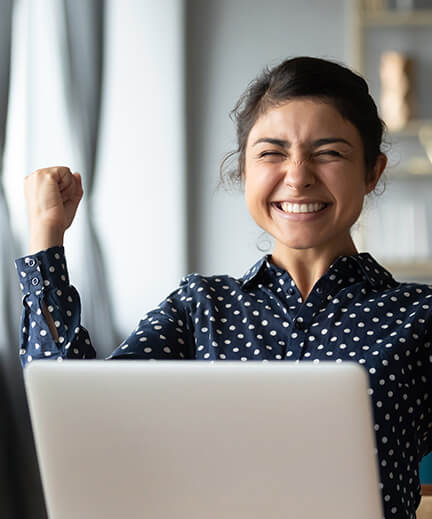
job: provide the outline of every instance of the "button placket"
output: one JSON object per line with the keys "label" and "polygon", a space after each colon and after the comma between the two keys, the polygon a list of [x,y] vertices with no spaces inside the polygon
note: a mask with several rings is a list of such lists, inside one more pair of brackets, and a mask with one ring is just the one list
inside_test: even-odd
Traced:
{"label": "button placket", "polygon": [[291,337],[291,344],[298,352],[298,357],[300,360],[308,349],[309,342],[308,337],[311,325],[318,312],[321,305],[323,291],[321,287],[318,287],[313,290],[308,298],[300,306],[299,312],[293,321],[293,328],[295,331],[294,337]]}
{"label": "button placket", "polygon": [[30,257],[26,257],[24,260],[24,265],[26,273],[30,282],[33,287],[40,287],[42,284],[41,274],[40,272],[39,263],[36,258]]}
{"label": "button placket", "polygon": [[300,316],[301,317],[297,317],[294,321],[294,326],[296,330],[303,331],[305,328],[305,324],[302,317]]}
{"label": "button placket", "polygon": [[25,258],[24,262],[26,266],[30,267],[30,268],[35,266],[36,265],[36,261],[32,258],[29,257]]}

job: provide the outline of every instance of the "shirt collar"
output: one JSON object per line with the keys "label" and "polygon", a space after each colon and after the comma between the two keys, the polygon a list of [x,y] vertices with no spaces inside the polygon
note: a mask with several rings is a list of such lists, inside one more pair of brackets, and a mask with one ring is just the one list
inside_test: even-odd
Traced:
{"label": "shirt collar", "polygon": [[[372,287],[381,287],[386,286],[389,288],[397,284],[392,275],[392,274],[381,265],[368,253],[361,253],[351,256],[344,256],[337,259],[340,260],[339,265],[345,264],[350,260],[355,262],[359,266],[363,276],[369,282]],[[347,258],[344,261],[343,258]]]}
{"label": "shirt collar", "polygon": [[271,268],[270,255],[266,255],[259,260],[240,278],[241,286],[244,287],[254,280],[256,278],[260,277],[261,274]]}
{"label": "shirt collar", "polygon": [[[368,281],[372,287],[381,287],[386,286],[389,288],[397,284],[390,272],[381,265],[368,253],[361,253],[351,256],[339,256],[328,269],[327,273],[323,276],[328,277],[333,272],[339,270],[351,275],[355,272],[359,276]],[[259,259],[240,279],[243,288],[255,280],[261,279],[263,274],[271,269],[280,269],[270,262],[271,255],[266,255]]]}

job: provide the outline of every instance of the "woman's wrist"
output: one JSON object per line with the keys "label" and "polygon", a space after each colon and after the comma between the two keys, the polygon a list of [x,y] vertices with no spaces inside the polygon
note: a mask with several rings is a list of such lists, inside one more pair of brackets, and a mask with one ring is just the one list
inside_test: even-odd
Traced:
{"label": "woman's wrist", "polygon": [[29,253],[32,254],[36,254],[36,253],[49,248],[57,246],[63,246],[64,232],[57,229],[39,229],[36,231],[30,231],[30,238]]}

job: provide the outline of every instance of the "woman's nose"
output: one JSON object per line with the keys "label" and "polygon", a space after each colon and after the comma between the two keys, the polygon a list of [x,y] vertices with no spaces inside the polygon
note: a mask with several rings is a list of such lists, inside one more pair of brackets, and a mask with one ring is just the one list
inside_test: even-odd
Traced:
{"label": "woman's nose", "polygon": [[293,189],[298,189],[307,188],[314,184],[317,181],[313,172],[305,159],[293,159],[287,164],[285,172],[284,183]]}

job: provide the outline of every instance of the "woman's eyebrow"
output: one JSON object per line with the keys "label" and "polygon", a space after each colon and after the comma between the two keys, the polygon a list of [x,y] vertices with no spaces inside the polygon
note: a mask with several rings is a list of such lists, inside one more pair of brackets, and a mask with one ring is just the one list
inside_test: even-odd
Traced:
{"label": "woman's eyebrow", "polygon": [[350,147],[354,147],[353,146],[350,142],[343,138],[339,137],[332,137],[328,138],[324,138],[316,140],[311,143],[313,147],[319,147],[324,145],[329,144],[340,142],[349,145]]}
{"label": "woman's eyebrow", "polygon": [[271,138],[261,138],[256,141],[253,145],[254,146],[260,143],[268,143],[283,147],[289,148],[290,146],[290,142],[286,140]]}
{"label": "woman's eyebrow", "polygon": [[[315,147],[314,148],[329,144],[340,142],[349,145],[350,147],[354,147],[350,142],[343,138],[339,137],[331,137],[327,138],[322,138],[311,142],[311,147]],[[275,145],[282,147],[289,148],[291,144],[288,140],[279,139],[273,138],[265,137],[257,140],[253,145],[254,146],[260,143],[267,143]]]}

